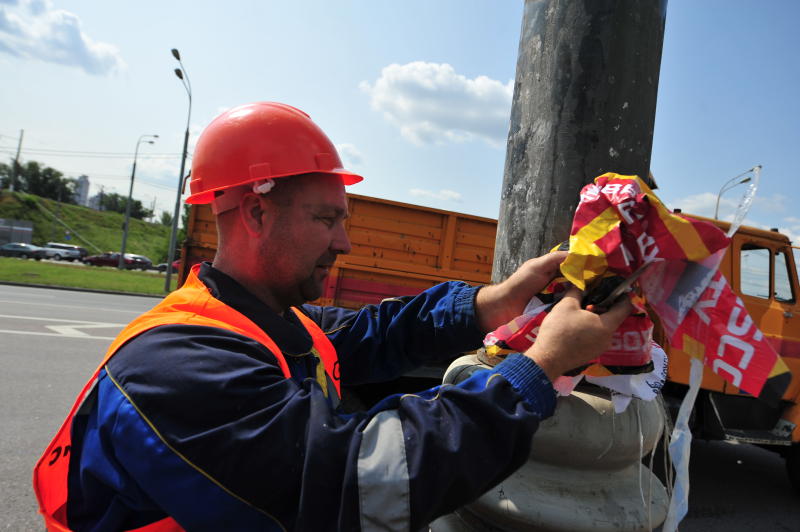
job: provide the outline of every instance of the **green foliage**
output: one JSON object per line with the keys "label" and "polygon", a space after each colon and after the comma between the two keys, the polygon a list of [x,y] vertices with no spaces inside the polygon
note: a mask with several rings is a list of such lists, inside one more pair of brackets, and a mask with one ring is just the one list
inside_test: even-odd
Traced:
{"label": "green foliage", "polygon": [[162,225],[167,226],[171,226],[172,222],[172,216],[169,212],[165,211],[162,211],[160,222]]}
{"label": "green foliage", "polygon": [[9,188],[9,184],[12,174],[12,170],[11,166],[5,163],[0,163],[0,188],[4,189]]}
{"label": "green foliage", "polygon": [[17,173],[14,183],[15,191],[25,192],[39,196],[67,203],[74,203],[75,180],[65,178],[61,172],[48,166],[44,166],[35,161],[30,161],[23,166],[16,163],[9,164],[0,164],[0,176],[3,188],[7,188],[14,174],[12,165],[16,165]]}
{"label": "green foliage", "polygon": [[[111,211],[125,214],[127,202],[127,197],[114,193],[102,194],[100,204],[101,210]],[[143,204],[139,200],[133,199],[131,203],[130,217],[142,220],[152,217],[152,211],[144,208]]]}

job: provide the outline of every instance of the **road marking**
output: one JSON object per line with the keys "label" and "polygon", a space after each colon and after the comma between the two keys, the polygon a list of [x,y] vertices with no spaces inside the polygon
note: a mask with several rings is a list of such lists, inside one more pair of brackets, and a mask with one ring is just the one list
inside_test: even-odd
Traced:
{"label": "road marking", "polygon": [[86,339],[93,339],[111,341],[115,339],[115,337],[106,337],[83,335],[67,335],[63,334],[42,332],[26,331],[10,330],[0,329],[0,333],[11,334],[36,335],[41,336],[51,336],[63,338],[68,337]]}
{"label": "road marking", "polygon": [[73,320],[57,318],[49,318],[25,316],[13,315],[4,315],[0,314],[0,318],[20,319],[38,321],[45,321],[59,323],[69,323],[84,324],[85,326],[100,327],[124,327],[127,323],[114,323],[98,322],[83,320]]}
{"label": "road marking", "polygon": [[63,336],[82,337],[92,337],[89,334],[77,329],[94,328],[107,328],[115,325],[113,324],[93,324],[89,325],[48,325],[45,327]]}
{"label": "road marking", "polygon": [[[44,306],[68,309],[69,308],[73,309],[90,310],[97,311],[98,307],[68,305],[54,304],[25,301],[0,299],[0,303],[11,303],[19,305],[29,305]],[[148,309],[146,308],[139,310],[123,310],[107,308],[103,308],[101,312],[118,312],[138,315],[143,313]]]}
{"label": "road marking", "polygon": [[0,318],[16,319],[54,323],[54,325],[46,325],[44,326],[54,332],[44,332],[9,330],[0,330],[0,333],[66,337],[109,340],[113,340],[114,337],[93,336],[79,329],[86,329],[109,328],[121,329],[127,324],[121,323],[94,322],[83,320],[75,320],[52,318],[47,318],[26,316],[0,315]]}

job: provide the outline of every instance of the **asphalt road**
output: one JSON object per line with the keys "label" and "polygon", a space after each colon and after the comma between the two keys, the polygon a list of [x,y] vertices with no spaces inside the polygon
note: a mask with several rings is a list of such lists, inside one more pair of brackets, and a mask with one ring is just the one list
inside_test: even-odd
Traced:
{"label": "asphalt road", "polygon": [[[126,323],[158,301],[152,298],[0,285],[0,529],[15,531],[43,530],[31,487],[31,473],[34,463],[64,418],[76,395],[92,372],[115,335]],[[800,532],[800,495],[792,491],[785,473],[783,460],[775,454],[753,446],[699,441],[692,445],[690,511],[680,528],[682,532],[788,531]]]}
{"label": "asphalt road", "polygon": [[157,303],[158,299],[61,290],[0,285],[0,528],[11,531],[43,530],[31,486],[31,474],[33,466],[63,420],[82,386],[90,376],[116,334],[132,319]]}

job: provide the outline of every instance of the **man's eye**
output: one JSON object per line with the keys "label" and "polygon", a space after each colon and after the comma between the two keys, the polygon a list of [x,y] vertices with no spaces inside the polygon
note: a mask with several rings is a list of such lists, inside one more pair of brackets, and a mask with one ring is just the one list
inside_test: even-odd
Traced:
{"label": "man's eye", "polygon": [[317,217],[318,220],[323,222],[323,223],[329,227],[333,227],[335,223],[336,219],[333,217]]}

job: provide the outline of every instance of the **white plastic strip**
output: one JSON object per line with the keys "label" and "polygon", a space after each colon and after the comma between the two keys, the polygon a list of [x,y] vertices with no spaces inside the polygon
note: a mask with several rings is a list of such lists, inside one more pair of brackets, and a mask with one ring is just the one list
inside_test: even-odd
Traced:
{"label": "white plastic strip", "polygon": [[752,204],[758,188],[760,180],[761,165],[757,165],[750,170],[753,174],[748,186],[740,200],[732,222],[727,235],[729,238],[736,232],[743,222]]}
{"label": "white plastic strip", "polygon": [[703,365],[701,361],[695,358],[691,358],[690,378],[689,389],[680,407],[669,447],[669,453],[676,472],[676,477],[671,500],[666,519],[663,525],[662,532],[675,532],[680,522],[684,518],[688,511],[689,479],[689,464],[692,436],[689,424],[689,418],[695,403],[703,376]]}

